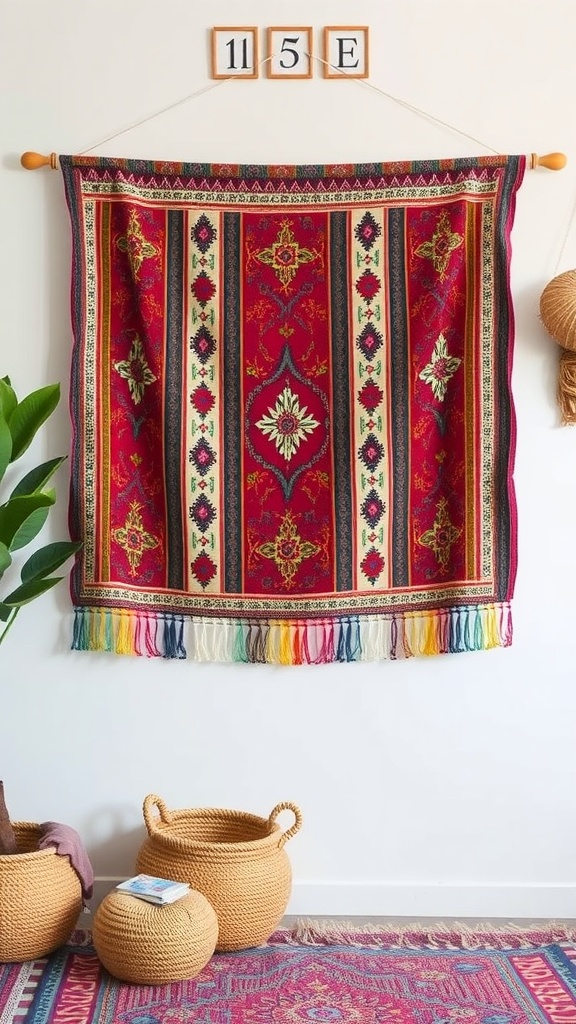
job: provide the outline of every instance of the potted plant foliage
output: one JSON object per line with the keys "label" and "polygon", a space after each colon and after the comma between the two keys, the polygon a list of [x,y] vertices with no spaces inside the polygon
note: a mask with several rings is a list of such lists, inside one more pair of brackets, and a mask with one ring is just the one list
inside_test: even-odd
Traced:
{"label": "potted plant foliage", "polygon": [[60,398],[60,384],[54,384],[38,389],[19,401],[8,377],[0,378],[0,585],[0,645],[4,640],[21,608],[53,587],[64,577],[52,575],[82,545],[71,541],[56,541],[37,548],[21,566],[20,581],[16,587],[6,586],[2,577],[13,568],[13,554],[33,542],[41,530],[56,499],[55,489],[46,486],[66,456],[58,456],[43,463],[26,473],[5,497],[2,491],[2,484],[9,466],[19,460],[28,448],[40,428],[56,408]]}

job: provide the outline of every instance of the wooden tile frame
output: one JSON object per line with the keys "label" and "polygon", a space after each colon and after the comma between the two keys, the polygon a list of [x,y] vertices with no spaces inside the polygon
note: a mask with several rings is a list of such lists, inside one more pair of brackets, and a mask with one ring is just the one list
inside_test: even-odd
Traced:
{"label": "wooden tile frame", "polygon": [[[253,80],[259,78],[259,30],[257,26],[249,26],[237,25],[235,26],[214,26],[211,30],[211,42],[212,72],[211,77],[214,79],[224,79],[233,78],[239,80]],[[244,33],[253,36],[253,71],[250,73],[236,73],[228,71],[224,73],[219,72],[218,65],[217,33]]]}
{"label": "wooden tile frame", "polygon": [[[267,30],[267,56],[266,73],[268,78],[275,79],[288,79],[292,80],[301,79],[309,79],[313,77],[313,28],[310,26],[270,26]],[[289,69],[284,72],[274,72],[271,58],[274,52],[273,45],[273,34],[278,32],[285,33],[285,38],[290,38],[289,34],[294,32],[306,34],[307,38],[306,52],[308,53],[308,71],[305,73],[291,73]]]}
{"label": "wooden tile frame", "polygon": [[[348,78],[363,79],[368,78],[369,74],[369,26],[325,26],[323,30],[323,56],[325,63],[323,66],[323,73],[325,78],[336,79],[344,79]],[[362,73],[354,73],[343,70],[336,70],[334,65],[330,65],[330,41],[329,34],[336,32],[340,33],[345,32],[364,35],[364,67]]]}

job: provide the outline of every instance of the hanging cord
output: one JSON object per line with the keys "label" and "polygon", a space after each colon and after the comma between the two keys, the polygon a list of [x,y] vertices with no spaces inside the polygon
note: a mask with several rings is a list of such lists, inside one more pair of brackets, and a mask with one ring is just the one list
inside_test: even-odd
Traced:
{"label": "hanging cord", "polygon": [[565,252],[566,246],[573,226],[576,218],[576,192],[575,192],[570,215],[564,235],[561,247],[554,271],[553,276],[557,276],[560,265]]}
{"label": "hanging cord", "polygon": [[[429,122],[446,128],[488,150],[493,153],[498,155],[499,151],[494,149],[489,145],[466,132],[426,111],[397,97],[374,85],[367,80],[352,77],[319,56],[305,51],[308,58],[334,70],[354,84],[368,89]],[[234,80],[234,75],[212,83],[186,96],[108,136],[91,146],[81,151],[79,155],[85,155],[130,131],[213,90],[218,87]],[[262,67],[274,59],[275,54],[271,54],[258,63],[257,67]]]}
{"label": "hanging cord", "polygon": [[[216,88],[234,80],[233,76],[229,78],[224,78],[214,82],[194,92],[143,118],[112,134],[101,140],[90,147],[80,151],[79,155],[85,155],[128,132],[159,117],[165,113],[200,97]],[[270,55],[259,62],[257,66],[260,67],[272,60],[274,55]]]}
{"label": "hanging cord", "polygon": [[467,133],[455,126],[397,97],[374,85],[366,79],[354,78],[315,54],[306,53],[308,57],[314,59],[320,63],[337,71],[343,77],[358,85],[369,89],[428,121],[442,126],[472,141],[498,155],[499,151],[494,149],[486,143]]}

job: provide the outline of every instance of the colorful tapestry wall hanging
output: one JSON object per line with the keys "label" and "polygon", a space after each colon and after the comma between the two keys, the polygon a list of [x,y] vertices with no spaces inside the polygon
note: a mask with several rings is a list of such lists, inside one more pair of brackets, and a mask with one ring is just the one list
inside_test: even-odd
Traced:
{"label": "colorful tapestry wall hanging", "polygon": [[516,571],[516,516],[513,479],[515,424],[510,384],[514,325],[510,283],[510,236],[525,157],[499,157],[337,166],[246,166],[162,163],[82,157],[60,157],[73,232],[72,535],[84,542],[72,574],[74,648],[203,660],[291,664],[383,659],[507,646],[512,636],[510,606]]}

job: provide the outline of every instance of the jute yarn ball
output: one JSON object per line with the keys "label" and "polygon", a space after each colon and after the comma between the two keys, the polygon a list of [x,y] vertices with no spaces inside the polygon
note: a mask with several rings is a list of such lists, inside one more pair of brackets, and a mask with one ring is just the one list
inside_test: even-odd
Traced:
{"label": "jute yarn ball", "polygon": [[200,892],[193,891],[171,904],[159,906],[129,895],[115,891],[107,895],[97,909],[93,924],[93,944],[100,961],[113,977],[135,984],[156,985],[193,978],[198,975],[210,960],[215,950],[218,934],[218,923],[215,911],[209,902]]}
{"label": "jute yarn ball", "polygon": [[560,358],[558,389],[558,400],[564,425],[576,423],[576,270],[569,270],[555,277],[545,288],[540,299],[540,313],[542,322],[548,333],[564,350]]}

